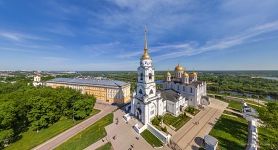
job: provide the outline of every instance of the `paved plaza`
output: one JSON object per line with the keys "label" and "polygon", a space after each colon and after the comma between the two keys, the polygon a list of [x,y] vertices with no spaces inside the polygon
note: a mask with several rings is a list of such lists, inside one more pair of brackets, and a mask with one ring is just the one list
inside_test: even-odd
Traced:
{"label": "paved plaza", "polygon": [[[136,150],[151,150],[155,149],[146,141],[140,136],[142,135],[137,134],[133,128],[133,124],[134,125],[138,122],[137,120],[133,118],[129,120],[128,125],[123,118],[124,113],[125,115],[124,111],[120,110],[116,110],[118,111],[114,112],[114,123],[106,127],[107,135],[108,133],[107,137],[112,144],[114,150],[128,150],[133,144],[133,149]],[[164,146],[164,147],[160,149],[169,149],[168,147]],[[118,117],[118,124],[116,124],[116,120]],[[140,137],[139,138],[137,141],[136,137]],[[115,139],[112,138],[115,136]]]}
{"label": "paved plaza", "polygon": [[193,149],[194,150],[198,150],[201,144],[203,137],[208,134],[213,127],[219,117],[220,117],[224,110],[228,105],[227,103],[211,98],[210,97],[211,103],[209,106],[205,107],[205,109],[200,111],[198,114],[189,121],[180,129],[172,136],[172,140],[176,145],[177,143],[176,149],[189,150]]}
{"label": "paved plaza", "polygon": [[[228,104],[224,102],[211,98],[211,104],[203,109],[180,129],[176,132],[173,130],[171,139],[174,144],[176,149],[188,150],[193,149],[197,150],[200,146],[202,139],[212,128]],[[124,118],[125,112],[120,109],[114,112],[114,119],[113,123],[105,127],[107,133],[106,137],[93,144],[86,148],[86,150],[95,149],[103,145],[108,142],[111,142],[113,149],[118,150],[127,150],[133,147],[133,150],[141,149],[148,150],[152,150],[154,149],[140,134],[136,133],[133,127],[139,121],[132,117],[127,124]],[[114,106],[102,104],[96,104],[95,108],[101,110],[101,112],[82,122],[66,131],[62,133],[42,144],[33,149],[40,150],[46,150],[53,149],[83,130],[94,123],[98,120],[111,112],[117,108]],[[166,145],[160,150],[170,150],[170,148]],[[198,122],[198,124],[195,123]]]}

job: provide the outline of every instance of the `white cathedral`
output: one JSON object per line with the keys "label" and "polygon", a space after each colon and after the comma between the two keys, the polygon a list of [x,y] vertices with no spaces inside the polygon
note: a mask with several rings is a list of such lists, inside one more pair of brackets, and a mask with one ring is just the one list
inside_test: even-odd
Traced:
{"label": "white cathedral", "polygon": [[133,98],[131,102],[131,108],[130,113],[134,116],[144,124],[148,124],[154,117],[159,115],[163,115],[168,112],[176,116],[183,112],[186,107],[189,106],[197,107],[201,105],[209,105],[209,100],[206,94],[206,82],[197,80],[197,73],[195,72],[188,74],[182,66],[176,65],[173,77],[168,71],[165,80],[163,83],[163,88],[160,92],[156,88],[154,66],[153,68],[152,60],[148,52],[146,30],[145,33],[144,52],[140,60],[140,65],[137,70],[138,75],[137,82],[137,89],[133,94]]}

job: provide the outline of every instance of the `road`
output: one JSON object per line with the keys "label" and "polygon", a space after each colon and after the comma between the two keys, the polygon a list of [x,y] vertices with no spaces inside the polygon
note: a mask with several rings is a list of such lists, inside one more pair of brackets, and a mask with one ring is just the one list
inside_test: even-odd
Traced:
{"label": "road", "polygon": [[49,150],[53,149],[57,147],[72,137],[85,129],[93,124],[97,121],[113,111],[118,107],[110,105],[104,104],[96,103],[94,108],[101,110],[99,113],[85,120],[71,128],[56,136],[41,144],[34,148],[32,149],[35,150]]}

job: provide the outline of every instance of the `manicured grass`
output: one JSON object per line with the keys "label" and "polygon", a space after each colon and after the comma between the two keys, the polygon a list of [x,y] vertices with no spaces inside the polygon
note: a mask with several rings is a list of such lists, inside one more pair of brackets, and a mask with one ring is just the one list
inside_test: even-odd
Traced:
{"label": "manicured grass", "polygon": [[102,110],[94,109],[93,109],[90,116],[92,116],[100,112]]}
{"label": "manicured grass", "polygon": [[81,150],[85,148],[99,140],[107,135],[107,134],[104,127],[112,123],[113,121],[113,113],[110,113],[92,125],[76,135],[55,149],[60,150]]}
{"label": "manicured grass", "polygon": [[163,122],[168,125],[171,125],[176,128],[176,131],[181,128],[184,124],[190,120],[191,118],[187,116],[184,118],[180,115],[181,116],[176,117],[172,115],[167,113],[167,115],[166,113],[163,117]]}
{"label": "manicured grass", "polygon": [[142,137],[150,144],[154,147],[161,147],[163,144],[161,141],[148,130],[146,130],[148,129],[144,130],[141,134]]}
{"label": "manicured grass", "polygon": [[222,98],[220,98],[220,97],[216,99],[223,101],[227,103],[229,103],[228,108],[232,109],[236,111],[241,112],[243,104],[239,101],[235,100],[227,99],[226,98],[222,96]]}
{"label": "manicured grass", "polygon": [[200,112],[200,110],[193,107],[188,107],[184,110],[194,116],[198,113]]}
{"label": "manicured grass", "polygon": [[[259,141],[260,149],[265,150],[269,149],[270,145],[269,147],[270,144],[273,149],[277,148],[278,142],[278,131],[274,130],[276,129],[265,127],[259,127],[258,130]],[[272,143],[271,141],[277,141],[276,143]],[[271,139],[273,140],[270,140]]]}
{"label": "manicured grass", "polygon": [[209,134],[213,136],[218,139],[219,143],[218,146],[219,146],[221,150],[228,150],[232,149],[239,150],[244,150],[246,146],[248,138],[248,124],[246,120],[242,118],[240,118],[228,116],[224,114],[225,115],[222,115],[213,128]]}
{"label": "manicured grass", "polygon": [[112,144],[109,142],[104,145],[96,149],[97,150],[111,150],[112,148]]}
{"label": "manicured grass", "polygon": [[230,100],[229,103],[228,108],[230,108],[236,111],[241,112],[242,106],[243,106],[241,102],[232,100]]}
{"label": "manicured grass", "polygon": [[168,125],[172,125],[172,123],[177,121],[178,118],[172,115],[167,113],[167,115],[166,113],[163,117],[163,122]]}
{"label": "manicured grass", "polygon": [[[19,140],[7,147],[4,149],[11,150],[17,149],[24,150],[28,150],[40,144],[57,135],[68,129],[81,122],[83,120],[75,121],[74,121],[71,119],[62,118],[62,119],[52,125],[47,128],[40,130],[39,133],[30,129],[22,134],[22,136]],[[101,110],[93,109],[92,114],[89,116],[87,117],[90,117],[98,113]]]}

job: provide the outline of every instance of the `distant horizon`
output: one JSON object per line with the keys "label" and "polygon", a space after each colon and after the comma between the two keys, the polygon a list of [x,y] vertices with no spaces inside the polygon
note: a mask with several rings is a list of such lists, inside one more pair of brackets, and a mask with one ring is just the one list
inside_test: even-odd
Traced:
{"label": "distant horizon", "polygon": [[[20,71],[27,72],[34,72],[38,71],[43,72],[135,72],[138,70],[0,70],[0,72],[5,72],[9,71],[14,72]],[[191,72],[198,71],[226,71],[224,72],[233,71],[278,71],[278,70],[184,70],[187,71]],[[154,70],[157,71],[169,71],[171,72],[175,70]]]}

